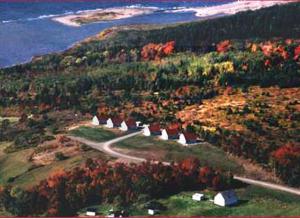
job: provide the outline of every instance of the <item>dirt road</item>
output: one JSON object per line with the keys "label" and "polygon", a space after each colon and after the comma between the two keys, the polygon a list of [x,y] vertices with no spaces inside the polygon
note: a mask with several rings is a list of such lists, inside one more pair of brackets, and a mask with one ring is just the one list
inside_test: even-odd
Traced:
{"label": "dirt road", "polygon": [[[138,157],[120,153],[113,150],[110,146],[115,143],[125,140],[125,139],[133,137],[142,133],[142,131],[137,132],[133,133],[127,135],[110,140],[106,142],[97,142],[91,141],[87,139],[79,137],[69,136],[68,137],[72,139],[87,145],[95,149],[103,152],[113,157],[117,158],[121,158],[126,160],[129,162],[144,162],[147,160],[144,158]],[[234,179],[241,181],[248,184],[259,186],[279,191],[282,191],[294,194],[300,196],[300,190],[298,189],[280,185],[251,179],[243,177],[238,176],[234,176]],[[171,164],[168,162],[163,162],[163,164],[167,165]]]}

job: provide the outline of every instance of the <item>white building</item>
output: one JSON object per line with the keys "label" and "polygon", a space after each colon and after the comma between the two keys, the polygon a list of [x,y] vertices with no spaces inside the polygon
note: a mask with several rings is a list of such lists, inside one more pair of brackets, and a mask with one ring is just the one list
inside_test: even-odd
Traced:
{"label": "white building", "polygon": [[131,119],[127,120],[125,120],[121,123],[120,130],[125,131],[132,130],[136,130],[137,128],[137,124],[135,120]]}
{"label": "white building", "polygon": [[163,140],[171,140],[178,139],[179,135],[178,130],[176,129],[163,129],[162,132],[161,136],[159,137]]}
{"label": "white building", "polygon": [[194,134],[189,132],[183,132],[185,133],[181,133],[179,136],[179,138],[178,143],[179,143],[186,146],[186,145],[190,144],[194,144],[197,143],[197,135]]}
{"label": "white building", "polygon": [[113,122],[111,118],[110,117],[107,121],[106,127],[109,128],[113,128],[114,126]]}
{"label": "white building", "polygon": [[113,128],[120,127],[122,122],[122,121],[119,117],[115,117],[113,118],[109,118],[106,123],[106,127],[109,128]]}
{"label": "white building", "polygon": [[90,208],[89,207],[86,211],[86,216],[92,216],[92,217],[96,216],[96,209]]}
{"label": "white building", "polygon": [[148,209],[148,215],[156,215],[159,211],[154,209]]}
{"label": "white building", "polygon": [[196,201],[200,201],[203,200],[204,196],[204,194],[199,193],[195,193],[194,195],[193,193],[192,199]]}
{"label": "white building", "polygon": [[226,206],[230,206],[235,204],[239,201],[238,200],[234,191],[232,190],[226,190],[228,191],[219,192],[214,198],[214,204],[218,205],[219,206],[225,207]]}
{"label": "white building", "polygon": [[97,126],[101,125],[100,124],[97,116],[95,115],[92,120],[92,125]]}

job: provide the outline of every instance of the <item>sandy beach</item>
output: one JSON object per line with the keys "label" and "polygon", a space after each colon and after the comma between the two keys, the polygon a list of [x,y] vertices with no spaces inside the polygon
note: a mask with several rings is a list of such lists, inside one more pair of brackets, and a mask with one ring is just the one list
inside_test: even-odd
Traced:
{"label": "sandy beach", "polygon": [[80,25],[96,22],[109,21],[128,18],[145,14],[149,14],[152,13],[158,9],[154,7],[150,7],[144,8],[146,7],[142,8],[119,8],[101,9],[85,11],[77,14],[58,17],[53,18],[52,20],[59,22],[65,25],[77,27],[82,26]]}
{"label": "sandy beach", "polygon": [[200,7],[181,9],[173,11],[174,12],[196,12],[195,16],[204,18],[205,17],[209,17],[216,16],[220,14],[225,15],[230,15],[235,14],[239,12],[251,10],[257,10],[263,8],[270,7],[276,5],[289,3],[294,1],[283,1],[285,0],[277,1],[279,0],[273,1],[258,1],[260,0],[254,1],[245,1],[241,0],[234,2],[230,3],[216,6],[206,7]]}

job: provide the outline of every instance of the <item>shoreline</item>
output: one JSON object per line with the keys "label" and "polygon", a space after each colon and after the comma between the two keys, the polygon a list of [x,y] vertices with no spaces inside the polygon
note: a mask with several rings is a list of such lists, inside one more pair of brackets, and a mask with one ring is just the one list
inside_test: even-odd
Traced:
{"label": "shoreline", "polygon": [[[105,22],[129,18],[142,15],[151,14],[160,9],[156,7],[136,7],[132,8],[128,7],[117,7],[115,8],[99,9],[83,11],[79,13],[70,15],[64,15],[57,17],[52,18],[53,21],[61,23],[61,24],[73,27],[79,27],[83,25],[88,24],[100,22]],[[281,0],[259,1],[260,0],[252,1],[242,1],[236,1],[214,6],[207,6],[186,8],[171,10],[165,10],[164,13],[180,13],[191,12],[195,13],[195,16],[201,18],[212,17],[217,16],[218,18],[220,14],[225,15],[233,15],[237,13],[250,10],[252,11],[277,5],[281,5],[297,1],[295,0]]]}
{"label": "shoreline", "polygon": [[180,9],[173,11],[176,12],[195,12],[195,16],[199,17],[203,17],[214,16],[220,14],[224,14],[224,16],[229,15],[233,15],[242,12],[250,10],[253,11],[258,10],[264,8],[271,7],[275,5],[279,5],[286,4],[294,2],[296,2],[296,0],[277,0],[263,1],[255,0],[253,1],[237,1],[220,5],[207,7],[197,7],[184,9]]}
{"label": "shoreline", "polygon": [[63,16],[52,18],[52,20],[60,23],[64,25],[75,27],[79,27],[85,24],[95,23],[100,22],[105,22],[123,19],[139,16],[140,15],[151,14],[158,10],[159,9],[154,7],[134,8],[123,8],[119,7],[121,8],[117,8],[99,9],[86,11],[76,14]]}

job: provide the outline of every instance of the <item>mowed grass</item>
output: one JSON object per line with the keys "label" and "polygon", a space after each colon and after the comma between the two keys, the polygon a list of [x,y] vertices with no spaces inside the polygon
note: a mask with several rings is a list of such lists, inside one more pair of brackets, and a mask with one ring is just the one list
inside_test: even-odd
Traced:
{"label": "mowed grass", "polygon": [[5,154],[1,154],[0,157],[0,184],[7,184],[9,179],[16,177],[22,174],[28,170],[32,165],[28,160],[28,159],[30,155],[33,151],[33,149],[25,149],[27,150],[23,150],[13,153]]}
{"label": "mowed grass", "polygon": [[[79,154],[75,156],[62,161],[56,161],[51,164],[44,166],[36,166],[28,159],[32,153],[34,149],[27,149],[11,153],[6,154],[4,153],[0,153],[0,185],[15,185],[19,186],[23,188],[28,188],[39,183],[40,181],[45,179],[51,175],[59,170],[70,170],[73,168],[81,165],[89,158],[101,159],[106,160],[111,159],[101,152],[94,150],[90,150]],[[0,143],[0,150],[5,147],[9,145],[9,143]]]}
{"label": "mowed grass", "polygon": [[[267,189],[255,186],[249,186],[235,190],[240,203],[235,206],[229,207],[218,207],[208,200],[213,198],[216,192],[210,191],[196,191],[184,192],[161,199],[155,200],[161,203],[166,207],[166,210],[160,212],[157,216],[164,217],[162,216],[170,217],[174,216],[181,217],[209,216],[213,217],[242,216],[300,216],[300,197],[287,193]],[[147,216],[147,209],[144,208],[145,203],[141,202],[137,202],[127,208],[122,208],[128,211],[130,216]],[[105,203],[101,205],[88,206],[96,209],[98,216],[106,216],[111,208],[116,209],[117,207],[113,204]],[[197,192],[201,192],[204,193],[207,199],[205,201],[197,202],[192,200],[192,195]],[[87,208],[83,208],[78,213],[79,215],[84,216]]]}
{"label": "mowed grass", "polygon": [[94,128],[82,126],[83,127],[80,127],[71,131],[70,134],[74,136],[81,137],[91,140],[101,142],[110,140],[119,136],[115,133],[111,131],[104,129],[100,127],[98,128]]}
{"label": "mowed grass", "polygon": [[208,201],[196,202],[191,199],[193,192],[185,192],[160,200],[168,209],[160,214],[162,215],[169,216],[300,216],[300,197],[290,194],[253,186],[249,186],[235,191],[239,199],[239,204],[231,207],[219,207]]}
{"label": "mowed grass", "polygon": [[28,188],[31,186],[36,184],[42,180],[43,180],[49,177],[49,175],[61,170],[70,170],[76,167],[83,165],[88,158],[93,158],[99,160],[107,160],[109,159],[106,155],[101,152],[94,150],[90,150],[90,151],[80,154],[62,161],[57,161],[51,164],[44,166],[42,166],[27,172],[25,172],[17,178],[16,179],[12,184],[17,185],[24,188]]}
{"label": "mowed grass", "polygon": [[117,143],[113,146],[120,148],[129,149],[135,151],[149,151],[160,153],[165,153],[164,161],[179,161],[189,157],[195,157],[199,159],[202,165],[209,166],[213,168],[239,173],[243,172],[243,168],[234,161],[229,159],[226,153],[221,149],[213,146],[207,143],[202,143],[195,145],[185,147],[174,141],[166,141],[160,140],[156,137],[147,137],[139,135],[141,136],[136,136]]}

